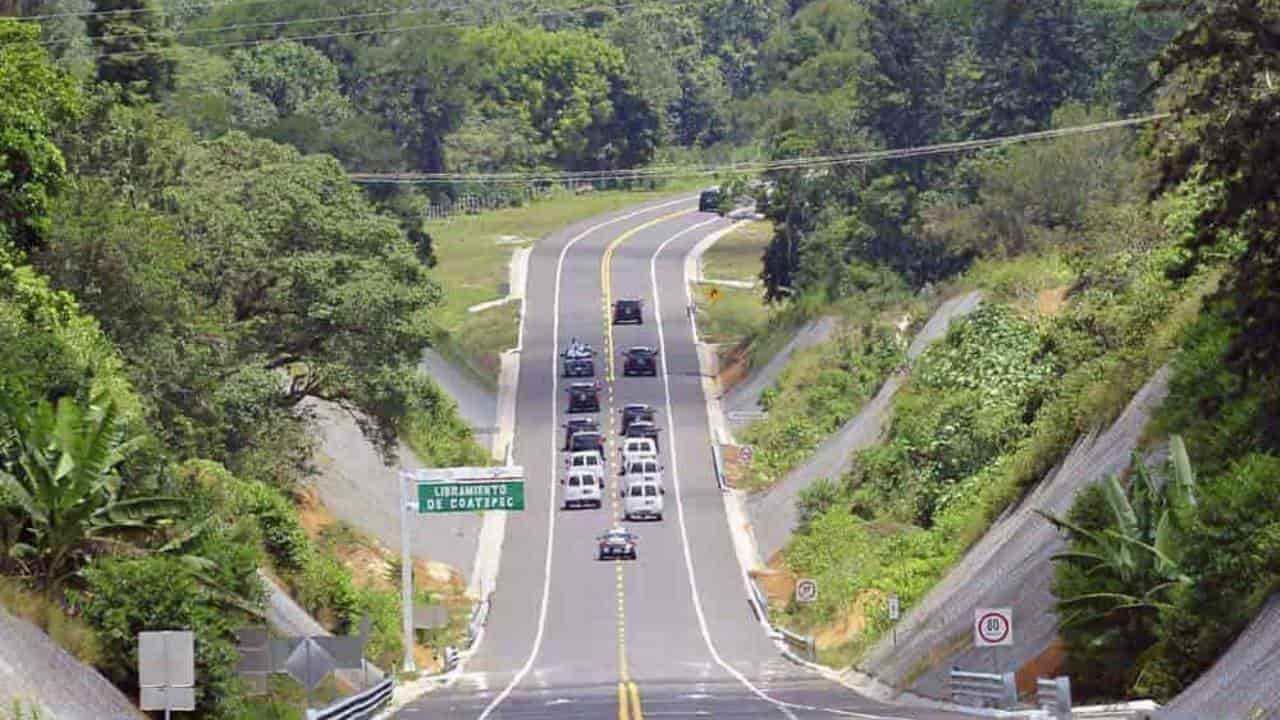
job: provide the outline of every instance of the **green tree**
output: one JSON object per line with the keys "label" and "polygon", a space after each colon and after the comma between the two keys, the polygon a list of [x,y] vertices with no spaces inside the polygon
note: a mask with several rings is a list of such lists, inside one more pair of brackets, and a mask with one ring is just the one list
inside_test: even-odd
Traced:
{"label": "green tree", "polygon": [[104,82],[121,85],[131,91],[157,100],[171,88],[173,71],[172,38],[163,25],[164,18],[157,0],[93,0],[94,13],[87,19],[87,28],[100,52],[98,59],[98,79]]}
{"label": "green tree", "polygon": [[488,116],[515,114],[529,124],[550,150],[545,161],[567,169],[603,169],[634,166],[649,160],[656,144],[658,124],[656,113],[638,93],[627,74],[623,52],[609,43],[586,32],[571,30],[557,32],[501,26],[472,31],[467,36],[477,53],[477,61],[484,71],[477,89],[485,99],[478,110]]}
{"label": "green tree", "polygon": [[49,226],[49,201],[63,184],[65,173],[64,159],[52,137],[59,124],[73,119],[81,107],[74,80],[56,68],[39,43],[39,26],[0,18],[0,243],[12,243],[23,250],[38,246]]}
{"label": "green tree", "polygon": [[8,391],[0,395],[0,408],[9,436],[7,444],[13,448],[0,475],[0,486],[21,511],[26,527],[23,541],[9,549],[22,563],[39,575],[47,588],[59,587],[95,547],[109,546],[127,536],[148,532],[183,508],[180,499],[152,496],[128,497],[119,468],[141,439],[127,436],[125,425],[113,403],[99,396],[86,405],[64,396],[54,405],[43,399],[33,405]]}
{"label": "green tree", "polygon": [[1097,497],[1078,504],[1069,519],[1040,513],[1068,535],[1068,550],[1053,556],[1057,567],[1053,588],[1061,618],[1060,625],[1075,667],[1079,669],[1087,692],[1125,692],[1139,676],[1138,658],[1157,641],[1156,626],[1160,613],[1172,608],[1171,599],[1178,587],[1193,583],[1182,565],[1195,499],[1195,477],[1182,439],[1176,435],[1170,438],[1170,475],[1162,482],[1135,456],[1133,476],[1127,488],[1113,475],[1100,483]]}
{"label": "green tree", "polygon": [[[1274,416],[1280,409],[1280,358],[1275,351],[1275,339],[1280,333],[1280,199],[1274,190],[1280,183],[1280,169],[1272,159],[1280,156],[1280,134],[1275,132],[1275,119],[1280,107],[1280,3],[1275,0],[1226,0],[1203,5],[1196,3],[1168,3],[1201,10],[1194,22],[1176,36],[1158,60],[1159,82],[1169,90],[1163,104],[1174,115],[1150,134],[1161,175],[1160,192],[1191,184],[1209,188],[1208,200],[1195,216],[1194,227],[1183,240],[1188,258],[1178,270],[1180,275],[1191,273],[1199,264],[1225,258],[1234,266],[1223,291],[1232,301],[1229,307],[1240,330],[1227,352],[1226,362],[1243,376],[1246,388],[1255,384],[1268,389],[1264,416]],[[1272,448],[1280,447],[1280,428],[1269,422],[1265,443]]]}

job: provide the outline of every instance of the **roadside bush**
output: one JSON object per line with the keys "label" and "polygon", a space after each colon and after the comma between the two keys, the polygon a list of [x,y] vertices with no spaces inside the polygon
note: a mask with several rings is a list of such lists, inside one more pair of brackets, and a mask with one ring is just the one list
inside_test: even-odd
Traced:
{"label": "roadside bush", "polygon": [[246,617],[221,603],[201,582],[191,564],[175,557],[150,556],[138,558],[104,558],[83,570],[85,589],[75,595],[75,603],[98,635],[102,651],[101,671],[122,687],[128,689],[137,689],[137,634],[142,631],[177,630],[190,629],[196,633],[196,689],[198,718],[238,718],[243,711],[243,696],[234,670],[237,659],[232,630],[247,621]]}
{"label": "roadside bush", "polygon": [[798,353],[776,386],[763,394],[762,404],[769,412],[769,417],[748,427],[742,435],[743,442],[754,445],[755,454],[748,470],[748,483],[754,487],[763,487],[777,481],[806,458],[825,438],[854,416],[861,407],[877,390],[892,370],[903,362],[905,348],[889,327],[877,322],[867,322],[854,331],[844,333],[835,341]]}
{"label": "roadside bush", "polygon": [[1056,369],[1052,356],[1045,354],[1039,330],[1003,306],[988,304],[953,325],[945,339],[923,354],[909,384],[896,400],[894,418],[886,445],[859,453],[856,472],[852,482],[869,485],[896,519],[928,528],[933,524],[935,514],[957,498],[957,485],[1008,451],[1027,433],[1027,424],[1051,392]]}
{"label": "roadside bush", "polygon": [[297,600],[308,612],[329,626],[331,630],[340,635],[358,624],[361,616],[360,597],[350,572],[334,557],[311,550],[302,571],[291,577],[291,584],[294,588]]}
{"label": "roadside bush", "polygon": [[244,519],[256,523],[261,532],[261,541],[275,561],[278,568],[285,571],[301,570],[307,558],[309,541],[299,519],[297,509],[282,492],[261,482],[240,479],[218,463],[206,460],[190,460],[179,468],[179,480],[194,486],[190,488],[199,497],[205,513],[223,515],[234,521]]}
{"label": "roadside bush", "polygon": [[1132,691],[1166,699],[1178,693],[1212,665],[1256,614],[1259,607],[1273,594],[1280,590],[1280,456],[1252,453],[1235,462],[1224,473],[1201,483],[1200,501],[1183,550],[1184,569],[1195,581],[1177,589],[1171,607],[1161,613],[1157,645],[1143,659],[1142,672]]}

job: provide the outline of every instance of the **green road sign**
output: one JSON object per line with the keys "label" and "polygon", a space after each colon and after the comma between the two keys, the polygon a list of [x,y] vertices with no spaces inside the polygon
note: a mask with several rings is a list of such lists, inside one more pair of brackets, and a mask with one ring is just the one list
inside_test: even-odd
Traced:
{"label": "green road sign", "polygon": [[418,513],[423,514],[484,511],[491,510],[521,511],[525,509],[524,480],[501,480],[495,481],[418,482]]}

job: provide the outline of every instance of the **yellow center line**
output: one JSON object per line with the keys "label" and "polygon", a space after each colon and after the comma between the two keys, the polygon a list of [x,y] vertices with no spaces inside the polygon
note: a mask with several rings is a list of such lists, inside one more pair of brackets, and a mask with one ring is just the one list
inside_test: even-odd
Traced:
{"label": "yellow center line", "polygon": [[634,682],[628,681],[628,685],[631,708],[631,720],[643,720],[643,715],[638,688]]}
{"label": "yellow center line", "polygon": [[[633,228],[614,238],[605,249],[601,264],[601,281],[607,364],[606,378],[608,383],[609,416],[607,445],[611,446],[615,420],[614,415],[614,384],[616,376],[615,351],[612,316],[611,265],[614,251],[623,242],[644,230],[665,221],[694,212],[690,210],[683,210],[656,218]],[[618,661],[620,681],[618,687],[618,720],[643,720],[638,688],[630,679],[626,648],[624,568],[621,560],[615,560],[617,587]],[[617,473],[611,471],[612,501],[614,523],[621,521],[620,481]]]}
{"label": "yellow center line", "polygon": [[615,354],[612,327],[611,311],[613,303],[611,291],[611,265],[613,252],[620,244],[638,233],[655,225],[683,215],[691,214],[694,210],[682,210],[659,217],[637,226],[621,234],[611,241],[605,250],[601,265],[601,285],[603,293],[606,318],[606,347],[608,358],[608,381],[613,382],[615,378]]}

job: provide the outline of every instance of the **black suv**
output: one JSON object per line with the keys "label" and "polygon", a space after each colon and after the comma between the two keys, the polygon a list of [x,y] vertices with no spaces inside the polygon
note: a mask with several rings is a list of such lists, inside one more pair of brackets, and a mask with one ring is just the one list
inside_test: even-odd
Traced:
{"label": "black suv", "polygon": [[655,418],[655,411],[651,406],[644,404],[627,404],[621,411],[621,418],[622,432],[625,434],[630,426],[634,422],[654,422]]}
{"label": "black suv", "polygon": [[643,301],[639,299],[622,299],[615,301],[613,311],[613,324],[617,325],[622,324],[643,324],[643,318],[642,313]]}
{"label": "black suv", "polygon": [[624,352],[624,376],[640,375],[657,376],[657,350],[651,347],[635,346]]}
{"label": "black suv", "polygon": [[655,450],[660,451],[659,436],[660,429],[651,421],[642,421],[638,420],[631,423],[623,432],[624,436],[628,438],[647,438],[653,441]]}
{"label": "black suv", "polygon": [[719,213],[719,206],[721,198],[721,194],[718,188],[712,188],[700,192],[698,210],[701,212],[710,212]]}
{"label": "black suv", "polygon": [[569,451],[572,444],[572,438],[577,434],[587,432],[598,432],[598,422],[593,418],[588,417],[586,418],[576,418],[568,420],[564,425],[565,431],[565,439],[564,450]]}
{"label": "black suv", "polygon": [[600,432],[578,432],[571,437],[568,451],[574,453],[595,451],[603,460],[604,454],[605,438]]}
{"label": "black suv", "polygon": [[599,397],[599,389],[595,383],[574,383],[568,388],[569,400],[568,413],[583,413],[598,412],[600,408]]}

